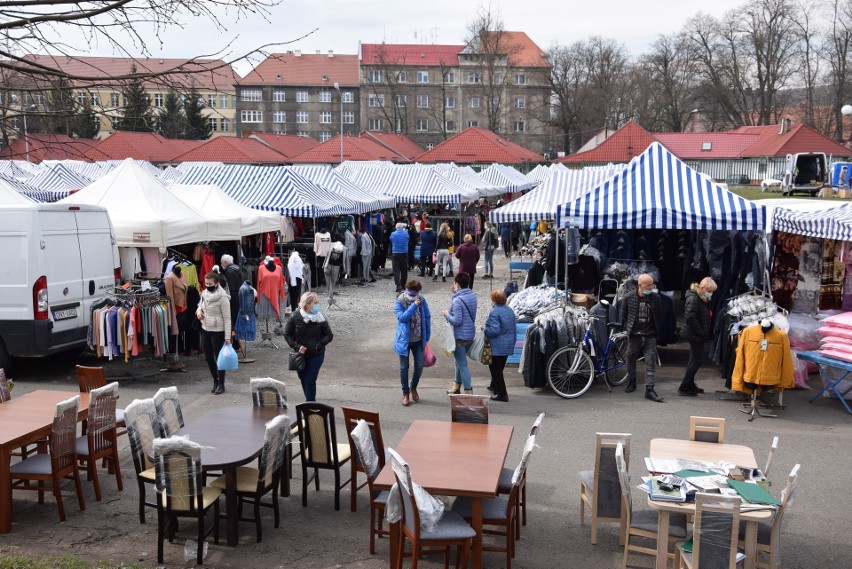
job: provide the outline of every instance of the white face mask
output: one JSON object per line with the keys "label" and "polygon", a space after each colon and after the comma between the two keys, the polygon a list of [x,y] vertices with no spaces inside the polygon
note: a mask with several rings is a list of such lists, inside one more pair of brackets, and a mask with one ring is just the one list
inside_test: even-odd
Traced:
{"label": "white face mask", "polygon": [[704,295],[705,299],[709,301],[712,297],[713,292],[704,292]]}

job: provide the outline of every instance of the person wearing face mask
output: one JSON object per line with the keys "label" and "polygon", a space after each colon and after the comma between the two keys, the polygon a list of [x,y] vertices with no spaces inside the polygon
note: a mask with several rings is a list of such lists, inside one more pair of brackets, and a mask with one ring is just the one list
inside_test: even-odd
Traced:
{"label": "person wearing face mask", "polygon": [[326,346],[333,340],[333,334],[327,321],[321,313],[317,294],[313,292],[306,292],[301,297],[299,304],[299,310],[293,313],[286,323],[284,338],[292,350],[302,353],[306,361],[303,369],[297,372],[306,401],[316,401],[316,384],[319,372],[324,360]]}
{"label": "person wearing face mask", "polygon": [[207,364],[214,382],[211,392],[217,395],[224,393],[225,371],[218,370],[217,358],[223,346],[231,344],[231,322],[230,297],[220,285],[223,278],[216,270],[205,275],[205,289],[201,294],[201,299],[195,315],[201,323],[201,344]]}
{"label": "person wearing face mask", "polygon": [[682,396],[695,396],[705,391],[695,384],[695,374],[702,364],[705,345],[711,338],[711,320],[712,316],[709,303],[713,293],[717,288],[715,281],[710,277],[706,277],[698,283],[693,283],[690,289],[685,294],[684,324],[681,330],[681,337],[689,342],[690,350],[690,356],[684,376],[677,392]]}
{"label": "person wearing face mask", "polygon": [[661,302],[655,287],[653,277],[648,274],[641,274],[637,279],[636,290],[627,290],[620,306],[620,314],[623,330],[628,334],[629,340],[628,351],[626,356],[628,372],[628,378],[625,390],[628,394],[636,390],[636,364],[640,354],[644,356],[645,370],[645,398],[657,402],[662,402],[663,398],[655,392],[655,369],[657,361],[657,327],[661,321]]}
{"label": "person wearing face mask", "polygon": [[475,337],[475,325],[477,306],[477,297],[469,287],[470,279],[467,273],[460,272],[455,276],[452,290],[453,294],[449,310],[444,310],[443,315],[452,326],[455,340],[455,349],[453,353],[455,362],[455,378],[448,390],[448,394],[459,394],[463,384],[465,393],[472,394],[471,374],[467,364],[467,353]]}
{"label": "person wearing face mask", "polygon": [[[424,349],[431,336],[431,314],[426,300],[420,293],[422,286],[418,280],[412,279],[405,284],[405,290],[397,299],[395,303],[395,309],[398,325],[393,347],[399,357],[400,369],[400,379],[403,395],[402,406],[409,406],[410,401],[419,402],[419,396],[417,389],[423,368],[424,360]],[[414,371],[409,385],[408,373],[410,361],[409,352],[414,356]]]}

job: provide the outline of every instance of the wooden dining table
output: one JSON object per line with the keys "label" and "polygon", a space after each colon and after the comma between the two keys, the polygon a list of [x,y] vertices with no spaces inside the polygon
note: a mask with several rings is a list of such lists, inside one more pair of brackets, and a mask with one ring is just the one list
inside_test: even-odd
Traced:
{"label": "wooden dining table", "polygon": [[[757,468],[756,460],[752,449],[741,445],[722,444],[676,439],[652,439],[650,446],[650,458],[655,459],[684,459],[715,463],[725,461],[744,467]],[[695,502],[677,503],[652,500],[649,495],[648,500],[649,506],[659,512],[658,520],[656,569],[666,569],[668,565],[668,544],[669,521],[671,513],[695,514]],[[771,509],[753,510],[743,510],[740,515],[740,522],[745,524],[745,533],[744,538],[745,552],[744,569],[754,569],[757,556],[757,530],[760,522],[770,522],[775,512]]]}
{"label": "wooden dining table", "polygon": [[12,451],[48,437],[51,432],[57,404],[73,397],[79,395],[78,421],[86,419],[88,414],[89,394],[73,391],[36,390],[0,404],[0,533],[10,533],[12,523],[12,489],[10,473],[10,464]]}
{"label": "wooden dining table", "polygon": [[[504,465],[513,433],[513,427],[504,425],[458,423],[435,421],[415,420],[395,449],[410,466],[412,480],[434,495],[465,496],[472,499],[472,516],[471,525],[476,532],[472,548],[473,568],[478,569],[482,568],[482,499],[496,497],[500,474]],[[396,480],[389,460],[378,476],[374,484],[377,489],[389,490]],[[391,547],[391,568],[402,551],[398,549],[399,524],[392,524]]]}
{"label": "wooden dining table", "polygon": [[258,457],[261,453],[265,436],[265,426],[267,422],[282,413],[287,413],[292,425],[295,421],[295,412],[290,408],[241,406],[220,408],[210,411],[201,417],[188,422],[178,433],[203,446],[201,453],[202,466],[204,470],[215,471],[222,470],[225,476],[226,524],[228,546],[236,546],[239,542],[238,519],[237,468],[250,462]]}

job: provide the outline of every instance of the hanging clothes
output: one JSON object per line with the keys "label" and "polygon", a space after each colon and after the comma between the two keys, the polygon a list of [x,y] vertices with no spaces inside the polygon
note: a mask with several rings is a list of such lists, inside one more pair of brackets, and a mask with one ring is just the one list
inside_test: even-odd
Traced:
{"label": "hanging clothes", "polygon": [[794,387],[794,370],[788,335],[775,326],[765,332],[759,323],[746,328],[740,332],[736,354],[736,360],[732,378],[732,389],[751,394],[753,390],[744,384],[753,384],[781,389],[790,389]]}
{"label": "hanging clothes", "polygon": [[216,261],[212,249],[205,247],[203,250],[200,273],[199,285],[201,290],[204,291],[204,277],[212,271],[214,265],[216,265]]}
{"label": "hanging clothes", "polygon": [[244,282],[239,289],[238,293],[239,303],[239,311],[236,319],[235,328],[236,338],[240,340],[254,341],[256,337],[256,323],[255,308],[257,292],[248,282]]}
{"label": "hanging clothes", "polygon": [[269,256],[266,261],[258,267],[258,299],[256,311],[259,318],[281,320],[281,306],[286,300],[285,279],[281,268],[276,265]]}

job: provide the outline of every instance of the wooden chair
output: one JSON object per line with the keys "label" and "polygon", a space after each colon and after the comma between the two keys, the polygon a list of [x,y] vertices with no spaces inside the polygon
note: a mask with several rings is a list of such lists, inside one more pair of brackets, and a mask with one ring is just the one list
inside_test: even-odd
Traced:
{"label": "wooden chair", "polygon": [[[218,545],[219,511],[219,498],[221,494],[219,489],[204,486],[204,477],[200,458],[202,446],[179,436],[167,439],[161,438],[153,440],[153,449],[157,484],[158,548],[157,557],[158,563],[163,564],[163,541],[168,531],[169,542],[173,542],[176,530],[177,518],[195,518],[197,522],[197,539],[196,560],[197,564],[202,564],[205,539],[212,532],[214,536],[214,543]],[[213,525],[209,530],[205,530],[205,515],[212,508],[213,510]]]}
{"label": "wooden chair", "polygon": [[[106,385],[106,379],[103,367],[89,367],[77,365],[76,369],[79,391],[82,393],[89,393],[94,389],[100,388]],[[126,433],[126,423],[123,409],[116,408],[116,415],[115,419],[117,428],[116,436],[120,436]],[[86,435],[87,421],[84,420],[82,434]]]}
{"label": "wooden chair", "polygon": [[[759,523],[757,534],[757,549],[758,557],[755,561],[755,566],[759,569],[781,569],[781,526],[783,517],[788,508],[793,504],[797,490],[797,483],[800,465],[796,464],[789,474],[787,484],[781,495],[781,505],[770,523]],[[745,529],[742,525],[739,530],[738,543],[739,547],[745,547]],[[765,554],[770,557],[767,562],[761,561],[760,554]]]}
{"label": "wooden chair", "polygon": [[[515,535],[516,539],[520,539],[520,526],[527,524],[526,505],[526,471],[525,469],[520,483],[520,487],[517,496],[518,503],[516,505],[521,515],[516,516],[516,522]],[[510,494],[513,487],[512,479],[514,475],[515,469],[504,467],[501,472],[498,484],[498,495],[503,494]],[[534,422],[530,429],[529,436],[533,436],[537,434],[544,417],[546,413],[541,413]]]}
{"label": "wooden chair", "polygon": [[[486,499],[482,502],[483,533],[497,535],[505,538],[505,547],[489,546],[483,546],[483,551],[492,551],[506,554],[506,569],[511,569],[511,560],[515,555],[515,529],[517,525],[516,521],[519,514],[517,504],[522,480],[525,479],[525,472],[532,452],[535,445],[535,435],[530,435],[524,447],[521,460],[512,477],[513,486],[508,498],[498,497]],[[460,515],[468,522],[472,519],[472,503],[469,497],[459,497],[454,502],[452,510]],[[491,529],[496,526],[500,529]]]}
{"label": "wooden chair", "polygon": [[764,476],[768,476],[771,467],[774,460],[774,456],[778,448],[779,444],[779,437],[775,436],[773,439],[769,453],[767,457],[766,465],[763,471]]}
{"label": "wooden chair", "polygon": [[[385,508],[389,495],[389,491],[378,491],[373,488],[373,483],[385,464],[384,451],[377,452],[377,448],[374,444],[375,436],[373,426],[364,419],[355,419],[355,426],[350,429],[350,422],[351,414],[347,415],[347,410],[359,412],[360,410],[343,407],[346,418],[346,427],[349,434],[350,445],[354,450],[352,463],[357,459],[361,471],[365,473],[367,479],[365,483],[368,487],[370,502],[370,554],[375,555],[375,541],[377,536],[390,536],[390,531],[384,529],[383,522]],[[355,481],[355,471],[353,470],[352,477]],[[378,421],[377,412],[375,416]],[[374,414],[369,412],[362,413]]]}
{"label": "wooden chair", "polygon": [[177,387],[173,386],[159,389],[155,394],[153,398],[158,416],[159,416],[160,436],[166,438],[176,434],[180,429],[184,427],[184,422]]}
{"label": "wooden chair", "polygon": [[146,506],[156,508],[157,503],[146,501],[146,485],[156,483],[156,475],[153,459],[153,442],[160,432],[159,419],[153,399],[135,400],[125,409],[127,429],[139,493],[138,511],[140,524],[146,523],[144,510]]}
{"label": "wooden chair", "polygon": [[401,539],[399,562],[396,569],[401,569],[406,540],[412,544],[412,558],[411,569],[416,569],[420,558],[423,554],[444,551],[444,568],[449,566],[449,549],[453,546],[457,547],[456,568],[462,561],[462,567],[466,567],[473,540],[476,534],[472,527],[457,512],[445,511],[435,526],[429,530],[421,525],[421,514],[414,496],[414,483],[410,469],[404,459],[392,449],[388,449],[396,481],[397,488],[402,502]]}
{"label": "wooden chair", "polygon": [[4,368],[0,368],[0,403],[2,403],[11,400],[11,393],[8,384],[8,380],[5,373]]}
{"label": "wooden chair", "polygon": [[[336,431],[333,407],[318,402],[306,402],[297,406],[297,420],[300,426],[299,432],[302,472],[302,505],[307,508],[307,491],[310,481],[314,479],[316,491],[320,490],[319,469],[333,470],[335,479],[335,510],[340,510],[340,490],[347,484],[351,483],[351,479],[341,483],[341,470],[351,457],[349,444],[337,444]],[[313,469],[312,476],[308,476],[308,469]]]}
{"label": "wooden chair", "polygon": [[690,416],[690,441],[707,442],[720,444],[724,443],[725,419],[709,417]]}
{"label": "wooden chair", "polygon": [[595,470],[578,472],[581,484],[580,491],[580,525],[585,525],[585,508],[588,507],[591,512],[591,544],[597,544],[597,525],[604,522],[621,524],[620,544],[624,544],[624,512],[617,466],[615,459],[616,448],[619,443],[623,445],[625,461],[629,467],[630,445],[631,435],[623,433],[596,433]]}
{"label": "wooden chair", "polygon": [[[646,538],[656,541],[658,537],[658,524],[659,512],[655,510],[647,510],[633,511],[632,488],[625,457],[623,445],[619,443],[616,448],[615,458],[618,469],[622,500],[622,508],[625,513],[622,529],[624,533],[624,546],[623,567],[626,569],[629,552],[643,553],[655,557],[657,553],[656,549],[630,544],[631,536]],[[671,513],[668,536],[683,539],[687,537],[687,519],[685,514]],[[675,561],[675,553],[669,553],[668,558]]]}
{"label": "wooden chair", "polygon": [[[350,433],[360,420],[365,421],[370,430],[373,447],[376,451],[379,461],[379,470],[384,467],[386,459],[380,421],[379,413],[350,407],[342,407],[346,432]],[[356,450],[357,446],[350,435],[349,439],[351,459],[351,483],[350,487],[351,511],[357,511],[357,491],[369,484],[370,478],[368,474],[365,481],[358,486],[357,481],[357,472],[367,474]]]}
{"label": "wooden chair", "polygon": [[451,407],[451,418],[452,422],[488,424],[488,406],[490,399],[488,396],[460,394],[450,395]]}
{"label": "wooden chair", "polygon": [[118,397],[118,385],[114,382],[102,387],[91,390],[88,411],[88,429],[85,435],[77,438],[76,443],[76,451],[78,460],[87,466],[88,478],[93,481],[97,501],[101,501],[101,495],[99,479],[97,469],[97,461],[101,459],[109,459],[116,478],[117,487],[119,491],[123,490],[116,438],[116,401]]}
{"label": "wooden chair", "polygon": [[740,518],[740,509],[742,502],[739,496],[722,496],[718,494],[698,493],[696,497],[695,521],[693,529],[692,552],[684,551],[684,543],[678,544],[678,568],[700,569],[702,567],[734,569],[745,556],[737,552],[737,540]]}
{"label": "wooden chair", "polygon": [[[253,406],[260,407],[269,406],[286,409],[288,405],[286,391],[286,384],[272,378],[250,378],[250,387]],[[287,470],[281,472],[280,495],[284,497],[290,497],[290,481],[292,477],[292,462],[300,453],[294,454],[292,449],[293,441],[298,439],[298,425],[291,427],[288,439],[288,444],[285,450],[285,456],[281,466]]]}
{"label": "wooden chair", "polygon": [[[273,508],[275,528],[280,527],[280,518],[278,498],[278,488],[281,478],[281,466],[286,455],[285,448],[289,445],[290,429],[290,419],[285,415],[278,415],[267,424],[262,452],[257,468],[247,467],[239,467],[236,472],[237,484],[237,493],[240,498],[240,511],[244,501],[253,504],[253,518],[243,518],[240,514],[239,521],[254,521],[256,528],[258,544],[262,541],[262,528],[260,516],[260,506]],[[210,486],[224,492],[227,487],[224,474],[212,482]],[[272,496],[270,503],[261,502],[262,497],[271,492]]]}
{"label": "wooden chair", "polygon": [[[44,491],[51,490],[56,500],[60,522],[66,520],[61,490],[61,480],[69,475],[74,479],[80,510],[85,510],[85,506],[76,454],[76,429],[80,396],[76,396],[57,404],[49,441],[49,452],[33,455],[11,466],[9,472],[13,490],[37,491],[39,504],[44,503]],[[26,485],[15,485],[14,481],[38,482],[38,486]],[[47,487],[44,483],[51,483]]]}

